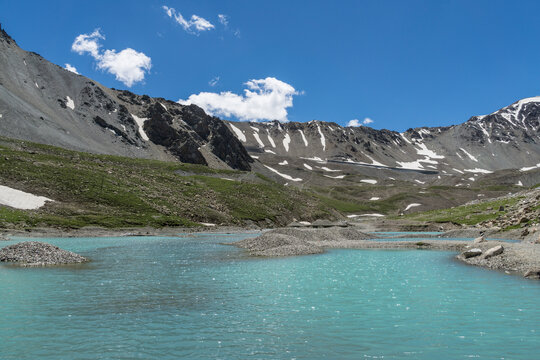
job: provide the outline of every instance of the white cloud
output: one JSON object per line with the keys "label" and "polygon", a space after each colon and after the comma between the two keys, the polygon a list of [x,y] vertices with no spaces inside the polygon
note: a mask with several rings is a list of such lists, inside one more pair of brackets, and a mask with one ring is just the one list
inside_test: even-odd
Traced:
{"label": "white cloud", "polygon": [[[72,46],[72,50],[81,55],[88,52],[97,62],[97,67],[110,73],[115,75],[116,79],[120,81],[129,87],[136,83],[144,80],[145,75],[151,68],[151,58],[142,53],[130,48],[127,48],[118,52],[114,49],[110,50],[101,51],[100,39],[106,38],[101,34],[99,28],[90,34],[82,34],[77,36]],[[70,64],[66,64],[66,68],[71,71],[67,66]]]}
{"label": "white cloud", "polygon": [[196,104],[212,115],[229,117],[233,116],[243,121],[272,120],[278,120],[284,122],[288,121],[287,116],[287,108],[293,107],[293,96],[301,94],[290,85],[273,77],[268,77],[265,79],[253,79],[244,84],[248,87],[244,91],[244,95],[235,94],[229,91],[218,93],[202,92],[198,94],[193,94],[186,100],[179,100],[179,103],[186,105],[191,104]]}
{"label": "white cloud", "polygon": [[125,84],[126,86],[131,87],[133,84],[144,80],[145,72],[151,70],[151,58],[142,53],[130,48],[127,48],[117,53],[116,50],[106,50],[98,62],[98,67],[107,71],[115,76],[117,80]]}
{"label": "white cloud", "polygon": [[220,23],[222,24],[226,27],[227,27],[229,22],[228,20],[228,16],[223,14],[218,14],[218,18]]}
{"label": "white cloud", "polygon": [[358,127],[362,125],[366,125],[370,124],[374,122],[373,120],[369,118],[365,118],[361,123],[360,120],[356,119],[353,119],[348,122],[347,127]]}
{"label": "white cloud", "polygon": [[188,32],[194,34],[198,34],[198,32],[211,30],[214,29],[214,25],[207,20],[203,18],[196,15],[192,15],[189,21],[184,18],[181,13],[176,11],[174,8],[170,8],[166,6],[162,6],[167,15],[174,20],[180,25]]}
{"label": "white cloud", "polygon": [[353,119],[348,122],[347,127],[357,127],[361,125],[359,120],[357,119]]}
{"label": "white cloud", "polygon": [[214,77],[214,78],[210,80],[208,84],[212,87],[216,86],[219,82],[220,78],[221,77],[218,76]]}
{"label": "white cloud", "polygon": [[73,66],[68,63],[65,64],[65,69],[76,74],[79,74],[76,68],[76,67]]}
{"label": "white cloud", "polygon": [[81,55],[87,52],[95,58],[99,57],[99,47],[100,49],[99,39],[105,39],[105,37],[101,34],[99,29],[96,29],[93,33],[89,34],[81,34],[77,36],[72,46],[72,51],[74,51]]}

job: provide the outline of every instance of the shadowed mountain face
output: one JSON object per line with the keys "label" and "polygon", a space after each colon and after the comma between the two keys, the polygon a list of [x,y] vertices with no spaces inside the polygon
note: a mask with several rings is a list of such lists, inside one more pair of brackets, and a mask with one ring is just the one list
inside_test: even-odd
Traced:
{"label": "shadowed mountain face", "polygon": [[107,88],[86,77],[68,71],[43,59],[40,55],[22,50],[9,35],[2,30],[0,36],[0,135],[78,150],[97,153],[166,160],[178,160],[183,162],[209,165],[213,167],[249,170],[253,161],[242,145],[220,119],[209,116],[201,109],[194,105],[184,106],[174,102]]}

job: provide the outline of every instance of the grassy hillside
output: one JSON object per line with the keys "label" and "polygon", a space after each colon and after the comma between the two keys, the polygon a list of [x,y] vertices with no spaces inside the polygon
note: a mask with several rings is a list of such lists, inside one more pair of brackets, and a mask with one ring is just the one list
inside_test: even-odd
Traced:
{"label": "grassy hillside", "polygon": [[314,218],[330,216],[331,209],[315,197],[304,192],[282,186],[261,176],[253,176],[255,181],[233,181],[246,173],[224,170],[212,170],[204,166],[83,153],[32,143],[0,138],[0,184],[53,199],[39,210],[23,211],[0,206],[0,228],[25,228],[39,226],[78,228],[90,225],[110,228],[148,226],[156,227],[173,226],[197,226],[199,222],[242,225],[251,222],[285,224],[293,218],[310,220]]}
{"label": "grassy hillside", "polygon": [[[484,221],[497,219],[507,213],[510,208],[518,202],[522,198],[516,197],[511,198],[498,199],[491,201],[487,201],[471,205],[464,205],[446,209],[437,210],[422,212],[404,216],[403,218],[418,221],[429,221],[442,223],[449,222],[465,225],[475,225]],[[504,210],[500,211],[501,206]]]}

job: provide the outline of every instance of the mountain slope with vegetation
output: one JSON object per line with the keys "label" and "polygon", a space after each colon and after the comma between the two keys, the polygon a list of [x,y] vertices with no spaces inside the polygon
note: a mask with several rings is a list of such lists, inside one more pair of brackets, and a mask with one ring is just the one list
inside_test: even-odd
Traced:
{"label": "mountain slope with vegetation", "polygon": [[0,228],[31,228],[39,226],[69,228],[79,228],[85,226],[96,226],[108,228],[135,227],[198,226],[202,223],[237,225],[257,224],[262,226],[283,225],[295,219],[311,220],[320,217],[332,217],[337,214],[317,198],[305,192],[283,186],[257,174],[231,170],[217,170],[199,165],[83,153],[45,145],[4,138],[0,138],[0,184],[54,200],[37,210],[21,210],[0,206]]}

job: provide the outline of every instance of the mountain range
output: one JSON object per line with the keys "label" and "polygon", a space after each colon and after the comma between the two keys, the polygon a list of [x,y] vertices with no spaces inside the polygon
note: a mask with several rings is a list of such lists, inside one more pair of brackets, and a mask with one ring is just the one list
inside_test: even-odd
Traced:
{"label": "mountain range", "polygon": [[[540,183],[540,96],[523,99],[488,115],[474,116],[460,124],[446,127],[414,128],[401,133],[388,130],[376,130],[366,126],[344,127],[332,122],[313,121],[305,122],[241,122],[225,121],[209,115],[197,105],[184,105],[168,100],[106,87],[88,78],[69,71],[46,60],[38,54],[21,49],[5,31],[0,29],[0,136],[52,145],[77,151],[199,164],[215,168],[258,172],[282,184],[317,191],[337,191],[345,196],[352,187],[358,187],[351,199],[355,201],[375,201],[398,193],[398,188],[421,198],[429,187],[439,187],[448,193],[442,200],[434,196],[429,202],[404,204],[403,211],[417,207],[423,210],[465,202],[479,196],[490,196],[489,191],[508,191],[495,186],[528,187]],[[486,190],[481,194],[466,191],[473,188]]]}

